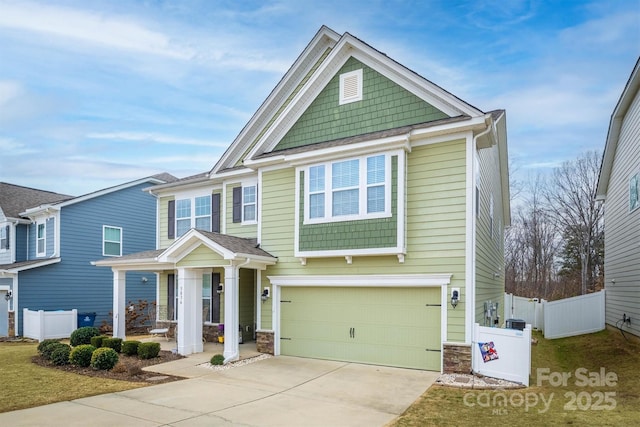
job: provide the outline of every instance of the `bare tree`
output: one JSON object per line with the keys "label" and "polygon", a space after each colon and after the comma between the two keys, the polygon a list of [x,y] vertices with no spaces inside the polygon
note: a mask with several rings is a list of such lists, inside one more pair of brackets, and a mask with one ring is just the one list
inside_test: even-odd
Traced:
{"label": "bare tree", "polygon": [[546,187],[544,195],[549,213],[553,216],[562,230],[562,234],[566,239],[576,241],[576,250],[580,261],[581,283],[581,293],[585,294],[589,286],[596,280],[590,272],[600,270],[589,265],[593,260],[592,254],[597,252],[596,247],[601,239],[603,231],[603,206],[595,201],[594,197],[598,179],[600,160],[600,155],[593,150],[580,155],[576,160],[564,162],[560,167],[555,169],[551,180],[551,185]]}
{"label": "bare tree", "polygon": [[549,214],[544,203],[545,182],[539,174],[535,180],[529,184],[524,202],[516,211],[512,218],[512,225],[506,233],[505,240],[506,286],[507,292],[512,292],[520,296],[549,298],[551,291],[551,287],[557,279],[557,274],[555,262],[559,246],[558,232],[555,221]]}

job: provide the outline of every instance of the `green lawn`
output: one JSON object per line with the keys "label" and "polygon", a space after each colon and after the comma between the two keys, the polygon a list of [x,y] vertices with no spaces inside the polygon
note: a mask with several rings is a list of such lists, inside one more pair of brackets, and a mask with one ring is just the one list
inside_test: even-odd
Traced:
{"label": "green lawn", "polygon": [[31,358],[37,354],[37,344],[29,343],[12,343],[2,342],[0,346],[0,388],[1,392],[0,407],[0,412],[4,412],[32,407],[62,401],[66,401],[84,397],[142,387],[149,384],[112,380],[90,377],[39,366],[31,362]]}
{"label": "green lawn", "polygon": [[598,333],[554,340],[545,340],[540,334],[534,333],[539,344],[532,346],[532,373],[529,388],[509,391],[470,390],[433,386],[400,417],[391,426],[423,426],[427,425],[476,426],[506,425],[545,426],[571,425],[580,426],[624,426],[637,425],[640,418],[640,373],[640,341],[632,337],[627,342],[618,330],[605,330]]}

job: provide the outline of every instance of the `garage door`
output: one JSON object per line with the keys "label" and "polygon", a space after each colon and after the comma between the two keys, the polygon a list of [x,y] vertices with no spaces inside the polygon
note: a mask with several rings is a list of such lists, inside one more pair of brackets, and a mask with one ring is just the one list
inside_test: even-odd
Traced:
{"label": "garage door", "polygon": [[388,288],[322,287],[283,287],[281,292],[280,313],[280,353],[286,355],[355,362],[440,371],[441,361],[441,323],[440,288]]}

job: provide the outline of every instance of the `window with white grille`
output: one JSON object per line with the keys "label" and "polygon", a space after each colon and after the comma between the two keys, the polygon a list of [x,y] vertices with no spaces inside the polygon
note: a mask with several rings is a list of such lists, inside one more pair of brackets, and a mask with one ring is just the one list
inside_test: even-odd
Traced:
{"label": "window with white grille", "polygon": [[348,103],[362,100],[362,69],[357,70],[346,73],[340,75],[340,96],[339,103],[340,105]]}

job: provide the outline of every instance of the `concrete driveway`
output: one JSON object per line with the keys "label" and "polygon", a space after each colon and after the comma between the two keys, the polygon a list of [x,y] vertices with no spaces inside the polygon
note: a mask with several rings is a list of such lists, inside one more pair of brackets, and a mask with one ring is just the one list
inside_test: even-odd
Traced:
{"label": "concrete driveway", "polygon": [[144,388],[80,399],[0,414],[0,425],[123,426],[127,425],[144,426],[207,426],[230,425],[265,426],[382,426],[401,414],[412,403],[437,379],[439,373],[321,360],[279,356],[223,371],[215,371],[202,367],[192,366],[193,378]]}

